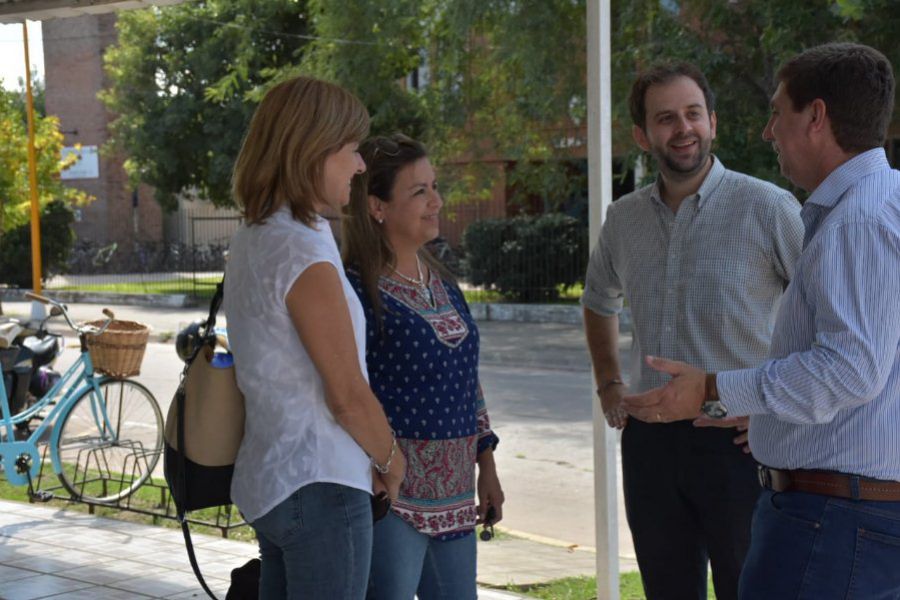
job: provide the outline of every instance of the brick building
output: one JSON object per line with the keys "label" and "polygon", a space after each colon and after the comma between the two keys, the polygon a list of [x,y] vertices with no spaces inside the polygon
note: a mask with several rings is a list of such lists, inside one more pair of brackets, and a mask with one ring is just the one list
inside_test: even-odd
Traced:
{"label": "brick building", "polygon": [[80,209],[75,226],[77,239],[94,241],[99,244],[117,243],[126,252],[133,241],[154,242],[163,240],[163,217],[161,208],[152,196],[152,190],[144,185],[135,190],[129,183],[123,167],[123,156],[109,153],[104,147],[109,137],[108,125],[113,118],[97,97],[97,92],[106,85],[102,57],[104,50],[116,41],[115,14],[100,14],[46,20],[43,24],[47,113],[58,116],[67,146],[95,146],[100,149],[98,175],[94,177],[67,180],[67,184],[85,191],[96,198],[94,202]]}

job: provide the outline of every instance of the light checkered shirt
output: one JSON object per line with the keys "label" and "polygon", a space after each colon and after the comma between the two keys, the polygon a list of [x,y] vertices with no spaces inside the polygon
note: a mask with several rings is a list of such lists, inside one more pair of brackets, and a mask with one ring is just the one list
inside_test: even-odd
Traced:
{"label": "light checkered shirt", "polygon": [[767,357],[777,304],[794,271],[794,266],[801,249],[803,234],[799,202],[788,192],[764,181],[725,169],[716,158],[698,193],[683,200],[676,215],[662,202],[657,183],[628,194],[611,205],[589,264],[582,304],[600,315],[615,315],[623,308],[623,295],[629,303],[634,323],[634,342],[631,365],[631,390],[638,393],[663,384],[669,377],[647,367],[642,358],[648,354],[680,360],[711,372],[759,365]]}
{"label": "light checkered shirt", "polygon": [[806,229],[806,241],[794,280],[787,289],[774,331],[771,358],[763,367],[719,374],[717,380],[720,397],[732,415],[751,415],[750,444],[754,456],[762,463],[775,468],[824,469],[900,482],[900,268],[900,171],[891,169],[881,147],[856,156],[832,172],[805,203],[802,214]]}

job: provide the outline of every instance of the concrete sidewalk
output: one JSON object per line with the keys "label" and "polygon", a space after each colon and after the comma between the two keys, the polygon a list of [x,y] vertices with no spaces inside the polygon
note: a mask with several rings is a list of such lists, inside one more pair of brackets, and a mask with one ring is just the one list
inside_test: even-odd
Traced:
{"label": "concrete sidewalk", "polygon": [[[125,600],[153,598],[181,599],[206,597],[191,571],[180,530],[125,522],[38,505],[0,501],[0,600],[32,600],[50,598],[57,600]],[[496,539],[488,543],[479,542],[479,572],[506,573],[514,580],[516,571],[553,572],[554,577],[561,576],[550,563],[555,561],[540,545],[522,540]],[[207,582],[220,599],[225,597],[231,570],[257,555],[256,545],[194,533],[195,551]],[[525,596],[480,586],[478,596],[482,600],[514,600]],[[562,555],[574,554],[559,548]],[[573,562],[583,562],[580,557],[574,557]]]}

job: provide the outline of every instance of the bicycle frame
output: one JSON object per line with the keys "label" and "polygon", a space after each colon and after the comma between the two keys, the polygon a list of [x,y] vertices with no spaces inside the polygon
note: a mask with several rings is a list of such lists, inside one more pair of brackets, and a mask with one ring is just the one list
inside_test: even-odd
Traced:
{"label": "bicycle frame", "polygon": [[[93,416],[99,432],[105,432],[112,439],[116,439],[116,433],[111,424],[104,403],[97,400],[101,397],[99,383],[103,378],[94,377],[94,369],[90,356],[83,343],[80,356],[65,372],[54,386],[32,406],[15,415],[11,415],[5,386],[0,376],[0,410],[2,417],[0,424],[6,430],[6,441],[0,441],[0,450],[7,479],[13,485],[25,485],[38,476],[40,469],[40,457],[37,449],[38,443],[49,429],[52,461],[54,470],[58,475],[62,470],[57,451],[60,433],[59,421],[86,390],[93,389],[91,405]],[[25,441],[15,441],[14,427],[17,423],[26,422],[55,401],[55,405]],[[28,472],[20,472],[18,463],[23,454],[30,457]]]}

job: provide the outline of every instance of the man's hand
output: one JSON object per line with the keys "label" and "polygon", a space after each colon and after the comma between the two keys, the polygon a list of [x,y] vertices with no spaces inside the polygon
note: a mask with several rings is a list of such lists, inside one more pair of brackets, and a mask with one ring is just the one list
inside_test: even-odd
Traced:
{"label": "man's hand", "polygon": [[607,422],[610,427],[617,429],[623,429],[627,422],[628,416],[622,405],[622,401],[625,394],[628,390],[627,386],[621,383],[611,383],[598,390],[602,409]]}
{"label": "man's hand", "polygon": [[745,454],[750,454],[750,450],[748,442],[749,416],[736,417],[721,419],[713,419],[703,416],[693,420],[694,427],[714,427],[725,428],[734,427],[739,433],[733,440],[734,444],[742,446],[742,449]]}
{"label": "man's hand", "polygon": [[705,372],[685,363],[651,356],[646,356],[646,364],[656,370],[671,375],[672,379],[665,385],[640,394],[625,396],[623,400],[623,407],[632,416],[647,423],[662,422],[670,422],[698,417],[705,395]]}

